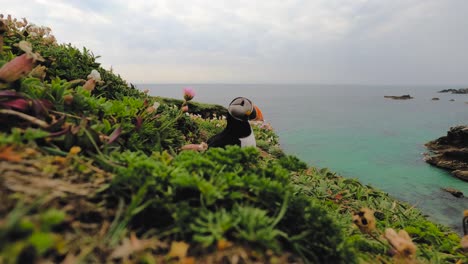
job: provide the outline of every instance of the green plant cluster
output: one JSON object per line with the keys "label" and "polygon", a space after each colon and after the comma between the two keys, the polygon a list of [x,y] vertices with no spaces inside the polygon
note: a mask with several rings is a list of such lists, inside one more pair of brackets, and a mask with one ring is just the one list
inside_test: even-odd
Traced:
{"label": "green plant cluster", "polygon": [[[351,250],[343,245],[343,238],[340,230],[327,213],[308,196],[301,194],[294,194],[288,171],[275,161],[262,163],[257,150],[253,148],[242,149],[234,146],[223,149],[211,149],[202,154],[194,152],[184,152],[171,159],[164,155],[154,155],[149,157],[141,153],[125,152],[113,156],[113,163],[122,165],[115,169],[115,177],[109,189],[111,196],[124,198],[127,203],[139,202],[130,208],[139,208],[127,213],[132,215],[130,224],[144,229],[153,228],[173,239],[198,242],[205,247],[213,246],[216,241],[225,240],[251,244],[266,249],[271,249],[279,253],[283,250],[289,250],[300,255],[305,259],[317,263],[353,263],[353,256]],[[138,198],[132,194],[140,194]]]}
{"label": "green plant cluster", "polygon": [[461,259],[466,259],[460,248],[460,238],[447,227],[430,222],[420,211],[412,206],[397,200],[387,194],[372,187],[361,184],[358,180],[345,178],[339,176],[325,168],[320,170],[312,168],[307,171],[303,171],[294,175],[292,179],[297,192],[319,199],[322,204],[343,229],[348,243],[354,246],[359,253],[359,258],[365,261],[373,261],[377,255],[383,259],[387,258],[386,254],[389,246],[380,242],[366,234],[361,233],[356,227],[350,225],[352,213],[364,207],[374,209],[377,223],[377,232],[382,234],[386,228],[403,229],[409,233],[418,247],[417,253],[419,258],[434,263],[454,263]]}
{"label": "green plant cluster", "polygon": [[[119,99],[109,99],[105,97],[95,95],[84,89],[75,82],[54,78],[50,82],[46,80],[42,81],[33,77],[27,77],[20,80],[14,90],[15,96],[30,102],[40,102],[44,110],[37,113],[29,109],[25,109],[25,113],[50,124],[45,129],[53,135],[49,145],[67,150],[76,145],[89,152],[96,153],[110,151],[127,148],[133,150],[141,150],[149,153],[166,149],[178,149],[185,143],[184,134],[191,133],[197,135],[197,128],[189,118],[181,113],[180,109],[169,105],[163,105],[151,114],[146,111],[149,106],[154,100],[145,96],[136,97],[124,96]],[[21,122],[11,122],[17,118],[10,118],[0,120],[2,126],[1,130],[7,131],[13,127],[23,126]],[[118,130],[118,137],[111,143],[108,139]],[[73,101],[68,103],[65,100],[66,96],[71,96]],[[31,125],[24,122],[23,127]]]}

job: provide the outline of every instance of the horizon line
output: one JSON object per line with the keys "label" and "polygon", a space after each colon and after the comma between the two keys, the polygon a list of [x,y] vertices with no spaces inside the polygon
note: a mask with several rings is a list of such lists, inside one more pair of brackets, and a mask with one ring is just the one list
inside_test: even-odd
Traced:
{"label": "horizon line", "polygon": [[326,85],[324,86],[331,85],[356,86],[378,86],[382,87],[387,86],[413,86],[411,87],[420,86],[432,86],[430,87],[439,86],[449,86],[453,88],[468,88],[468,84],[463,85],[459,84],[443,84],[439,83],[435,84],[434,83],[428,84],[375,84],[353,83],[328,83],[306,82],[132,82],[128,81],[129,84],[138,85],[156,85],[154,84],[163,85],[198,85],[202,84],[215,85]]}

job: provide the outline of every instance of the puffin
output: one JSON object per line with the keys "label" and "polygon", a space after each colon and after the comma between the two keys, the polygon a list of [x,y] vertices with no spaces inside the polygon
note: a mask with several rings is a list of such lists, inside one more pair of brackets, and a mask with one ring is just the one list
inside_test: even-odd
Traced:
{"label": "puffin", "polygon": [[251,146],[256,147],[255,137],[251,126],[248,120],[259,121],[263,121],[263,115],[260,109],[252,103],[252,101],[244,97],[237,97],[230,103],[228,107],[227,124],[224,130],[220,133],[207,140],[208,148],[219,147],[223,148],[229,145],[237,145],[241,147],[249,147]]}

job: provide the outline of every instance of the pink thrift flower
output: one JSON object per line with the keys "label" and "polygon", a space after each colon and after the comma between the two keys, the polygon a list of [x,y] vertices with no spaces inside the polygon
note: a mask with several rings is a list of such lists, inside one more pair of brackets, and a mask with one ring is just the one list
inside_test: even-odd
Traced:
{"label": "pink thrift flower", "polygon": [[182,105],[182,111],[184,112],[188,112],[189,110],[189,109],[188,105],[184,105],[183,107]]}
{"label": "pink thrift flower", "polygon": [[4,107],[8,109],[13,109],[25,112],[26,111],[29,109],[30,106],[29,101],[23,98],[18,98],[10,101],[8,101],[1,103],[0,104],[1,107]]}
{"label": "pink thrift flower", "polygon": [[193,99],[195,95],[195,93],[193,89],[189,87],[185,88],[184,87],[183,93],[184,91],[184,99],[187,101],[189,101]]}
{"label": "pink thrift flower", "polygon": [[32,70],[34,65],[34,60],[33,58],[29,58],[27,54],[22,54],[22,55],[15,58],[7,63],[1,68],[0,69],[0,80],[9,83],[9,82],[13,82],[19,79],[24,76]]}
{"label": "pink thrift flower", "polygon": [[0,80],[7,82],[12,82],[17,80],[24,76],[32,70],[35,62],[38,61],[45,61],[38,53],[32,53],[32,47],[30,43],[26,41],[19,41],[18,47],[26,53],[16,57],[12,60],[5,64],[0,69]]}

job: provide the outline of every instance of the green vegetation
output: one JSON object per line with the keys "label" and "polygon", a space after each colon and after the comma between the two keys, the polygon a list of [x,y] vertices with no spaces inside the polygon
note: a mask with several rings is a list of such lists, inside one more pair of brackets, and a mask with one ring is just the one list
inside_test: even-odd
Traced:
{"label": "green vegetation", "polygon": [[[396,250],[381,236],[385,228],[405,229],[417,245],[416,260],[421,262],[454,263],[465,258],[460,248],[460,238],[448,229],[430,222],[417,210],[355,180],[342,178],[325,169],[310,168],[296,157],[285,154],[279,146],[278,138],[269,125],[263,124],[254,125],[259,148],[229,147],[225,149],[210,149],[204,152],[180,151],[182,145],[204,141],[224,128],[226,110],[222,107],[175,99],[152,97],[135,89],[110,71],[102,69],[93,54],[87,50],[80,51],[69,45],[57,45],[48,30],[33,28],[24,23],[3,18],[6,29],[0,66],[10,64],[24,52],[15,45],[24,39],[32,44],[33,51],[41,54],[44,59],[41,65],[12,81],[0,83],[0,224],[0,263],[31,263],[36,261],[100,263],[111,262],[146,263],[230,263],[237,259],[244,263],[321,263],[390,262],[394,259],[387,253]],[[362,233],[352,223],[352,214],[364,207],[374,210],[377,226],[372,232]],[[88,76],[94,68],[100,73],[101,80],[93,80]],[[183,105],[188,105],[190,115],[181,110]],[[0,69],[0,78],[7,75]]]}

